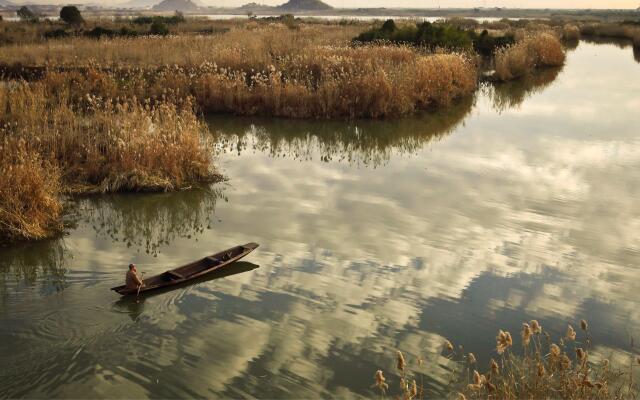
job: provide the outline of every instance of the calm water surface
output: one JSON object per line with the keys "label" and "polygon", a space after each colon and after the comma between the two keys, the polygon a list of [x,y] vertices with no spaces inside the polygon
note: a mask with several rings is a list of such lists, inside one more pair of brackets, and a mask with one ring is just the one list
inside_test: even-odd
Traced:
{"label": "calm water surface", "polygon": [[[284,397],[370,397],[374,371],[381,367],[395,388],[394,351],[403,350],[412,364],[419,355],[426,363],[416,370],[433,398],[444,392],[452,364],[440,353],[445,337],[477,354],[483,366],[491,356],[498,328],[518,332],[522,322],[536,317],[554,338],[564,333],[567,324],[588,318],[596,346],[591,356],[624,360],[629,354],[629,337],[640,333],[640,136],[640,68],[630,48],[584,42],[571,53],[563,70],[548,70],[524,82],[481,90],[478,95],[446,112],[401,120],[350,123],[211,118],[219,140],[219,165],[230,180],[206,190],[154,195],[121,195],[82,199],[74,204],[67,236],[61,239],[0,249],[0,397]],[[130,261],[149,275],[248,240],[262,246],[224,276],[135,301],[121,299],[108,289],[121,282]]]}

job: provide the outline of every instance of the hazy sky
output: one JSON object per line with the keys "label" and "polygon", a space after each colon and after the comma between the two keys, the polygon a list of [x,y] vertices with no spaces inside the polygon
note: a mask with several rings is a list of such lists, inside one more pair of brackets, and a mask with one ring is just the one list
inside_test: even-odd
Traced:
{"label": "hazy sky", "polygon": [[[386,0],[323,0],[334,7],[409,7],[422,8],[455,7],[471,8],[476,7],[506,7],[529,8],[629,8],[634,9],[640,7],[640,0],[396,0],[392,1]],[[215,6],[237,6],[254,1],[258,3],[273,5],[282,4],[287,0],[199,0],[200,4]],[[15,3],[66,3],[121,4],[128,0],[70,0],[66,1],[50,0],[14,0]]]}
{"label": "hazy sky", "polygon": [[[426,8],[449,7],[462,7],[466,8],[481,7],[508,7],[531,8],[635,8],[640,7],[640,0],[421,0],[395,0],[391,1],[387,0],[324,0],[329,4],[335,7],[411,7]],[[243,4],[253,1],[260,3],[273,5],[284,3],[284,0],[200,0],[201,3],[208,5],[215,5],[222,6]]]}

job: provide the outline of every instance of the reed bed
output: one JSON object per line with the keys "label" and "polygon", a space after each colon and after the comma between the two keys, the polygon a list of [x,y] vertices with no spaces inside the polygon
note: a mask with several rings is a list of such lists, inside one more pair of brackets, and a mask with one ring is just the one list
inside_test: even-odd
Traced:
{"label": "reed bed", "polygon": [[188,98],[181,104],[107,100],[87,93],[84,102],[73,101],[68,94],[72,86],[56,87],[49,82],[27,83],[12,83],[0,87],[0,165],[2,189],[0,193],[0,239],[39,239],[53,234],[60,229],[61,193],[136,191],[165,191],[178,189],[217,177],[211,166],[211,152],[203,134],[206,126],[195,116]]}
{"label": "reed bed", "polygon": [[563,40],[567,41],[574,42],[579,40],[581,36],[581,32],[579,27],[577,25],[571,24],[566,24],[562,29],[562,36]]}
{"label": "reed bed", "polygon": [[107,69],[96,66],[69,69],[59,68],[62,72],[47,72],[44,79],[48,86],[63,87],[54,91],[67,90],[70,96],[81,103],[86,93],[105,98],[137,98],[177,102],[192,96],[199,110],[206,112],[286,117],[291,118],[333,118],[341,119],[394,117],[411,114],[417,111],[448,106],[458,99],[472,94],[477,86],[477,70],[473,61],[463,54],[421,54],[413,48],[402,46],[370,46],[355,47],[318,46],[311,52],[292,53],[275,51],[268,59],[243,57],[244,51],[228,52],[216,62],[208,62],[190,67],[167,65],[153,69],[130,67]]}
{"label": "reed bed", "polygon": [[563,65],[566,57],[562,45],[557,37],[547,32],[543,32],[534,35],[528,36],[511,46],[498,51],[495,58],[495,75],[498,80],[503,81],[507,81],[519,78],[532,73],[536,68],[553,67],[557,67]]}
{"label": "reed bed", "polygon": [[634,42],[634,46],[640,46],[640,26],[635,24],[613,23],[591,23],[581,25],[581,32],[582,36],[591,37],[598,37],[620,39],[628,39]]}
{"label": "reed bed", "polygon": [[223,67],[232,68],[263,69],[274,61],[281,57],[295,54],[310,53],[323,46],[347,46],[352,38],[364,28],[358,26],[322,25],[301,25],[299,29],[292,30],[281,24],[272,24],[268,25],[247,23],[236,27],[223,34],[214,35],[190,34],[163,36],[124,37],[96,39],[77,37],[50,40],[39,43],[3,45],[0,55],[0,63],[6,64],[64,66],[81,66],[98,65],[111,68],[124,66],[146,68],[173,65],[189,67],[211,62]]}
{"label": "reed bed", "polygon": [[[634,379],[634,370],[640,366],[640,358],[632,351],[627,365],[613,365],[607,358],[591,357],[593,345],[588,323],[583,319],[574,327],[569,325],[564,336],[554,341],[536,319],[522,324],[518,344],[510,332],[499,330],[495,340],[495,357],[490,360],[485,367],[480,365],[474,354],[465,352],[461,346],[456,347],[449,340],[443,343],[443,355],[456,365],[448,397],[460,400],[475,399],[634,399],[639,395],[638,386]],[[415,365],[409,365],[401,351],[396,352],[396,368],[400,378],[400,390],[395,398],[412,399],[425,398],[425,389],[415,380],[415,373],[421,370],[424,361],[419,357]],[[375,372],[373,385],[382,395],[395,394],[396,390],[390,390],[390,386],[382,370]]]}
{"label": "reed bed", "polygon": [[456,99],[470,94],[476,89],[477,73],[474,62],[463,54],[425,54],[419,49],[406,46],[376,45],[353,47],[349,40],[363,27],[332,25],[304,25],[292,31],[281,24],[252,26],[248,24],[218,36],[189,36],[129,38],[118,38],[98,41],[84,38],[76,38],[19,46],[5,46],[0,54],[0,62],[7,66],[40,66],[59,70],[102,71],[101,81],[111,81],[111,97],[134,92],[139,99],[159,96],[168,93],[193,96],[201,111],[297,118],[377,118],[406,115],[419,110],[448,105]]}
{"label": "reed bed", "polygon": [[62,207],[59,197],[61,187],[59,170],[49,163],[43,162],[39,154],[30,153],[26,151],[24,142],[4,139],[0,144],[0,240],[10,240],[23,239],[34,240],[41,239],[61,230],[60,218]]}

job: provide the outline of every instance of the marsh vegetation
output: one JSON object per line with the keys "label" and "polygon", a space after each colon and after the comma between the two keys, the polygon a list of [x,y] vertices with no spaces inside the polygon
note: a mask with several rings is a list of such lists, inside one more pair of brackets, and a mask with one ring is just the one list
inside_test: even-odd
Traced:
{"label": "marsh vegetation", "polygon": [[175,15],[106,20],[86,19],[70,8],[60,22],[38,21],[27,16],[20,22],[0,22],[0,69],[5,78],[0,89],[0,116],[5,187],[20,189],[2,191],[0,237],[38,239],[60,230],[61,193],[166,190],[180,189],[215,177],[206,125],[201,121],[204,112],[254,116],[317,119],[395,118],[430,110],[447,108],[472,95],[477,89],[479,76],[482,70],[494,68],[493,79],[503,81],[527,78],[537,69],[562,66],[565,56],[561,40],[572,40],[599,27],[552,23],[508,21],[481,24],[461,19],[435,23],[404,21],[336,23],[294,19],[287,16],[245,21],[212,21]]}

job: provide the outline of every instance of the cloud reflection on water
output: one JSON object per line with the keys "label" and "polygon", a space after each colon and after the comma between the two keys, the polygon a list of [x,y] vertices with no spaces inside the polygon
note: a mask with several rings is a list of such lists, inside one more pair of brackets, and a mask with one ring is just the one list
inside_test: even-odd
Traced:
{"label": "cloud reflection on water", "polygon": [[[54,305],[44,305],[39,297],[21,307],[35,316],[52,306],[59,315],[42,326],[78,325],[76,332],[51,335],[60,346],[50,351],[51,337],[32,332],[27,322],[9,333],[0,329],[1,343],[31,344],[34,353],[53,352],[51,366],[68,370],[34,388],[56,396],[103,395],[113,388],[131,387],[131,394],[158,397],[224,396],[229,397],[369,397],[374,370],[383,368],[394,385],[393,355],[396,349],[404,350],[411,362],[420,354],[427,363],[420,369],[432,396],[445,388],[450,365],[441,354],[445,336],[475,352],[485,366],[498,327],[517,332],[522,321],[538,317],[547,331],[558,337],[569,323],[587,317],[602,353],[613,349],[624,358],[625,331],[638,332],[639,284],[636,263],[640,247],[636,232],[640,226],[639,189],[640,146],[637,137],[638,116],[617,99],[632,101],[640,90],[636,64],[616,47],[584,44],[570,54],[567,65],[548,86],[550,74],[529,86],[513,86],[514,98],[506,98],[510,90],[488,88],[477,100],[452,111],[452,117],[349,124],[240,120],[218,125],[225,148],[234,150],[219,157],[230,180],[223,192],[228,204],[188,195],[174,207],[150,197],[139,204],[124,197],[87,203],[91,217],[64,239],[75,258],[65,262],[72,276],[80,266],[107,273],[90,292],[80,285],[69,285]],[[262,265],[258,270],[150,298],[133,321],[127,312],[97,312],[79,304],[95,307],[114,301],[107,290],[131,257],[154,272],[251,239],[262,244],[248,259]],[[613,62],[621,73],[606,74],[608,64]],[[27,364],[19,355],[12,364]],[[15,372],[8,377],[30,378]],[[589,79],[603,73],[601,81]],[[196,221],[182,226],[180,220]]]}

